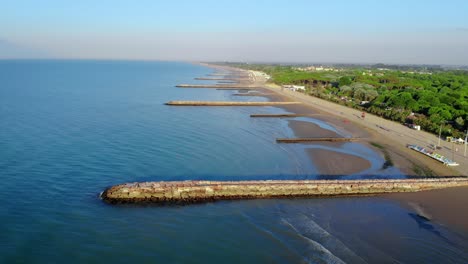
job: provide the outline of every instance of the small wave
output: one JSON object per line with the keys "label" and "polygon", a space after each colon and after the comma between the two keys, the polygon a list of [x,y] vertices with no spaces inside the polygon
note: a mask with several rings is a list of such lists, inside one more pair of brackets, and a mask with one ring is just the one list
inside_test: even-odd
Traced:
{"label": "small wave", "polygon": [[315,254],[319,253],[320,259],[326,261],[326,263],[345,263],[344,259],[353,263],[366,263],[362,258],[357,255],[343,243],[338,239],[321,227],[312,219],[304,214],[301,214],[294,218],[283,218],[282,221],[293,229],[297,234],[310,243],[311,248],[313,249],[314,255],[309,257],[313,259],[318,258]]}
{"label": "small wave", "polygon": [[284,223],[289,226],[304,239],[309,242],[309,246],[308,248],[313,255],[307,258],[309,261],[309,263],[313,263],[312,260],[317,258],[318,257],[322,260],[323,260],[327,263],[346,263],[338,257],[336,256],[323,246],[319,243],[301,234],[291,223],[284,219],[282,219],[283,223]]}

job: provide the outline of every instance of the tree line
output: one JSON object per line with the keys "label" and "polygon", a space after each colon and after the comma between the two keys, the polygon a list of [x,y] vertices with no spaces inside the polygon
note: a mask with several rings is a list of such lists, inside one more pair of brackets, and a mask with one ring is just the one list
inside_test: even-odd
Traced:
{"label": "tree line", "polygon": [[382,117],[403,123],[407,123],[419,125],[425,130],[437,134],[442,124],[442,133],[447,136],[463,137],[467,128],[468,110],[468,72],[463,70],[444,70],[438,68],[421,72],[415,71],[411,72],[391,69],[362,68],[358,66],[337,71],[303,71],[292,66],[253,64],[230,64],[233,66],[251,70],[263,71],[271,76],[270,81],[277,84],[289,84],[306,85],[306,93],[375,114]]}

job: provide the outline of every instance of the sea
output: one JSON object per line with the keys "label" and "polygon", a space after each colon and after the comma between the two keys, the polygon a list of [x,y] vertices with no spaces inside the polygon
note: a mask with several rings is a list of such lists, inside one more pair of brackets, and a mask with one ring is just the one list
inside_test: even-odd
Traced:
{"label": "sea", "polygon": [[[236,91],[175,88],[180,83],[214,83],[209,81],[195,81],[194,77],[204,77],[216,70],[196,64],[181,62],[111,61],[76,60],[1,60],[0,68],[0,263],[318,263],[468,263],[468,234],[423,218],[393,201],[378,197],[241,200],[170,206],[146,205],[108,205],[98,197],[107,186],[128,182],[187,180],[320,179],[331,177],[320,175],[304,149],[324,146],[285,144],[276,144],[275,138],[295,136],[286,119],[249,118],[252,113],[285,113],[284,109],[273,107],[177,107],[164,105],[169,100],[237,100],[268,101],[262,97],[235,97]],[[364,157],[373,163],[370,169],[351,175],[335,176],[339,178],[390,177],[406,177],[394,168],[382,169],[383,159],[379,154],[357,143],[347,143],[332,150]],[[324,128],[335,129],[320,120],[310,118],[299,120],[316,123]]]}

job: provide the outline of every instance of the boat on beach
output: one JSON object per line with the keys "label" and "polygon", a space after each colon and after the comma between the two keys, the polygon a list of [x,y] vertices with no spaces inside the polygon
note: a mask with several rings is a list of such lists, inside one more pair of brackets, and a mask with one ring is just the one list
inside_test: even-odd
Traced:
{"label": "boat on beach", "polygon": [[412,144],[408,144],[407,147],[418,152],[430,157],[442,163],[447,166],[459,166],[459,164],[447,158],[446,157],[432,151],[420,146]]}

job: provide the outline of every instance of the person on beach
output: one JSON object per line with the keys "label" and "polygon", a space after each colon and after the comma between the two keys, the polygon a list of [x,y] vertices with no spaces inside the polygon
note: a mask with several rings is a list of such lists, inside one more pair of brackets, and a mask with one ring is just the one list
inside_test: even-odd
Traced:
{"label": "person on beach", "polygon": [[362,112],[361,117],[363,120],[365,117],[365,112]]}

